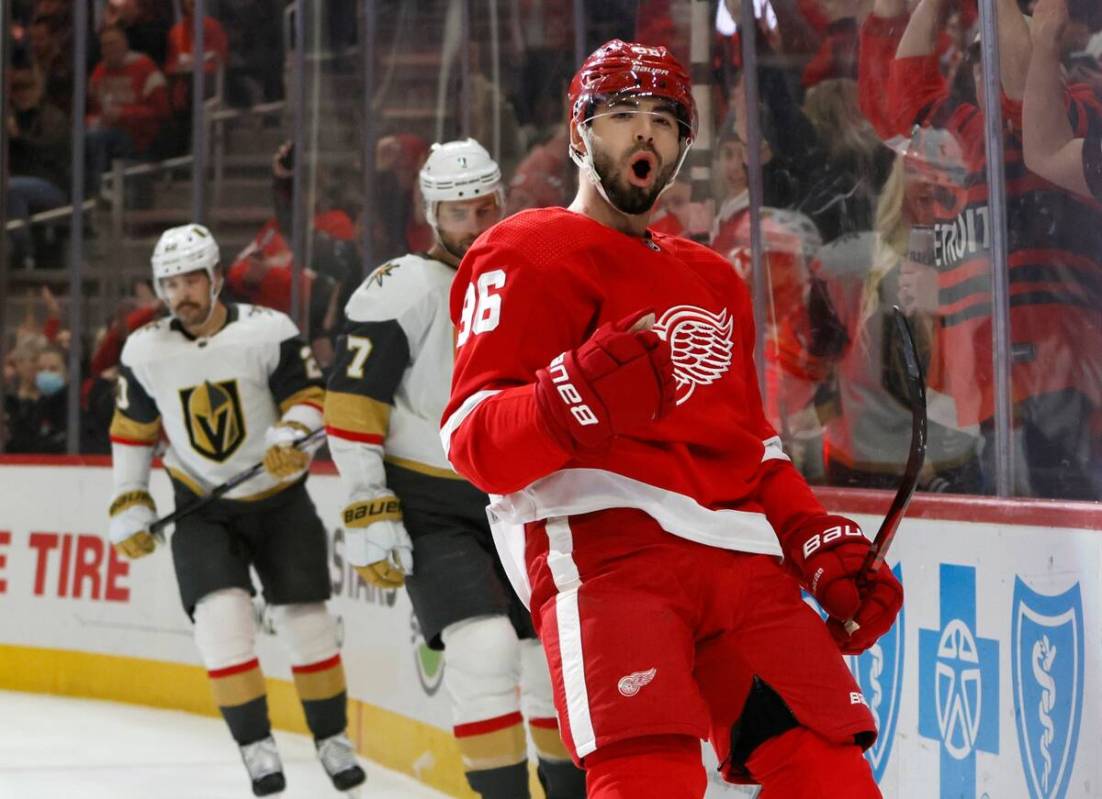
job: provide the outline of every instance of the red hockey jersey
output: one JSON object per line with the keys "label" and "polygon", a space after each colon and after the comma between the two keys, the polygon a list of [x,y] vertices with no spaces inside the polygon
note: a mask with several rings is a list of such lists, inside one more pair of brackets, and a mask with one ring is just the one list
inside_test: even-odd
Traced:
{"label": "red hockey jersey", "polygon": [[[779,555],[778,533],[823,510],[784,453],[779,439],[763,414],[753,359],[754,332],[750,293],[726,260],[699,243],[653,232],[646,238],[628,236],[564,208],[523,211],[482,234],[464,258],[452,287],[451,314],[457,329],[457,353],[451,397],[443,418],[442,441],[455,469],[495,498],[491,507],[499,549],[513,578],[523,573],[523,524],[542,519],[597,512],[612,508],[635,508],[654,518],[668,533],[715,547]],[[534,392],[535,374],[561,353],[581,345],[601,325],[649,307],[658,317],[654,330],[671,345],[678,389],[676,410],[638,434],[618,436],[603,453],[571,457],[541,427]]]}

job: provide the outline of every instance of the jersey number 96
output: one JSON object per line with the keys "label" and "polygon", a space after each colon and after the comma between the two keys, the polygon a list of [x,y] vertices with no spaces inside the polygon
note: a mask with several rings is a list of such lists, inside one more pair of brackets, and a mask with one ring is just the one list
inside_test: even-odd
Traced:
{"label": "jersey number 96", "polygon": [[481,334],[495,329],[500,322],[501,302],[500,289],[504,286],[506,278],[504,271],[499,269],[481,274],[475,283],[468,284],[462,310],[462,315],[457,333],[456,347],[461,347],[471,335]]}

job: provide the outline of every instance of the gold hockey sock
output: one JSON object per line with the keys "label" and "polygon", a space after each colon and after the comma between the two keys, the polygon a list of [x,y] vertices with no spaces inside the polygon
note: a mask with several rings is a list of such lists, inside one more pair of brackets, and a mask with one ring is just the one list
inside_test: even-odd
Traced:
{"label": "gold hockey sock", "polygon": [[585,781],[585,772],[574,765],[558,731],[557,718],[532,718],[528,720],[529,729],[538,757],[538,770],[539,778],[548,799],[584,799],[586,794]]}
{"label": "gold hockey sock", "polygon": [[239,745],[246,745],[270,736],[270,724],[266,696],[266,685],[258,660],[254,658],[248,662],[208,672],[215,701],[230,730],[232,736]]}
{"label": "gold hockey sock", "polygon": [[457,725],[452,729],[460,750],[467,779],[472,789],[484,799],[525,799],[529,798],[527,760],[527,744],[521,713],[516,712],[481,721]]}
{"label": "gold hockey sock", "polygon": [[340,655],[311,664],[292,667],[295,686],[301,702],[308,727],[317,741],[344,732],[347,726],[347,700],[345,675]]}

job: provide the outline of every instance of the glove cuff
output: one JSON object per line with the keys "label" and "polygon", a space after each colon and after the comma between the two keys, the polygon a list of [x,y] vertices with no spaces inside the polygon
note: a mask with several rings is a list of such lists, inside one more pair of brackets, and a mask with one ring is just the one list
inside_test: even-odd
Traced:
{"label": "glove cuff", "polygon": [[295,431],[303,436],[308,436],[314,431],[308,426],[301,422],[290,419],[284,419],[276,423],[275,427],[280,427],[290,429]]}
{"label": "glove cuff", "polygon": [[801,524],[786,535],[783,547],[786,556],[801,566],[816,554],[846,543],[863,543],[868,545],[869,541],[857,523],[845,517],[836,515],[822,515]]}
{"label": "glove cuff", "polygon": [[380,521],[390,521],[401,522],[402,518],[401,509],[401,504],[397,497],[391,494],[380,496],[370,500],[353,501],[345,507],[342,517],[345,526],[349,528],[363,528]]}
{"label": "glove cuff", "polygon": [[133,490],[122,493],[114,499],[109,508],[109,516],[113,517],[133,507],[139,506],[143,506],[147,507],[151,510],[155,511],[156,507],[153,499],[150,493],[145,490]]}

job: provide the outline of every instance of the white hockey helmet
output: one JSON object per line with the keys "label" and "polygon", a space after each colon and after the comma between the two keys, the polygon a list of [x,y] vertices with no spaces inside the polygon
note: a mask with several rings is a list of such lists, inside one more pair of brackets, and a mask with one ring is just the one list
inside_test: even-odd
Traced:
{"label": "white hockey helmet", "polygon": [[420,188],[425,204],[426,220],[435,231],[437,227],[436,210],[439,202],[467,200],[492,194],[497,197],[499,207],[504,208],[504,195],[500,168],[486,149],[473,138],[433,144],[428,158],[420,171],[419,178]]}
{"label": "white hockey helmet", "polygon": [[160,279],[200,270],[206,271],[210,279],[212,304],[221,289],[221,281],[217,279],[214,270],[220,260],[219,248],[213,236],[207,228],[198,224],[193,223],[165,230],[155,246],[151,261],[154,287],[157,294],[162,300],[166,300],[160,284]]}

